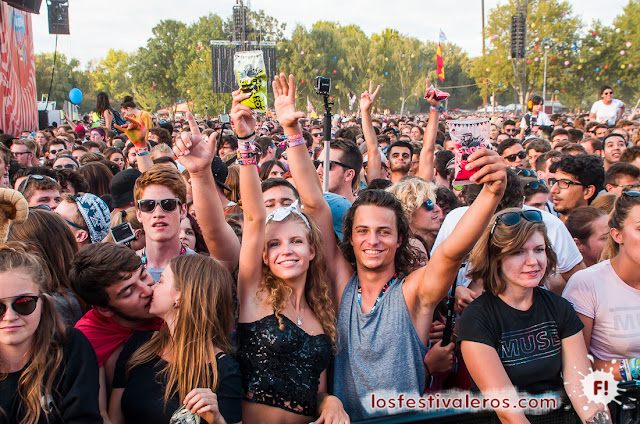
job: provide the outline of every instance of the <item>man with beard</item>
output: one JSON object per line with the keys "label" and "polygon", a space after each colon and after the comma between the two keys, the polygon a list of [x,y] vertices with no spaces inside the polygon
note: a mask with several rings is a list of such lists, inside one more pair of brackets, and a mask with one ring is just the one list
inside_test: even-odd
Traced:
{"label": "man with beard", "polygon": [[388,161],[387,161],[390,172],[390,179],[392,183],[396,183],[405,176],[409,175],[409,171],[411,167],[411,163],[413,155],[413,145],[409,142],[400,140],[391,144],[387,152]]}
{"label": "man with beard", "polygon": [[550,193],[552,197],[554,210],[560,214],[560,219],[564,222],[575,209],[582,206],[588,206],[604,187],[605,175],[602,159],[593,155],[581,155],[575,156],[567,155],[557,162],[550,164],[549,171],[554,173],[554,177],[549,179]]}
{"label": "man with beard", "polygon": [[[329,155],[330,160],[329,179],[329,192],[341,195],[348,199],[352,204],[356,198],[355,193],[359,180],[360,171],[362,167],[362,156],[355,142],[338,138],[331,141]],[[317,172],[322,184],[324,177],[324,167],[325,153],[323,149],[318,156],[320,162],[317,168]],[[409,156],[409,166],[411,161]]]}

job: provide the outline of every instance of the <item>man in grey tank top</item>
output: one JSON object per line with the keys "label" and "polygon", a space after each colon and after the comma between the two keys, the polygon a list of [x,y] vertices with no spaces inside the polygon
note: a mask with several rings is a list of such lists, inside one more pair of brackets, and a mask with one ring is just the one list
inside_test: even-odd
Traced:
{"label": "man in grey tank top", "polygon": [[[410,228],[400,202],[391,193],[377,190],[364,190],[345,216],[343,230],[344,240],[339,247],[334,234],[331,211],[324,197],[313,165],[304,144],[287,148],[288,162],[305,212],[313,217],[324,236],[323,242],[328,264],[332,298],[338,317],[338,352],[335,360],[334,393],[341,401],[352,420],[387,414],[388,410],[376,410],[371,407],[371,394],[421,396],[425,381],[423,359],[427,349],[429,331],[435,307],[447,293],[463,260],[473,247],[488,224],[503,195],[506,184],[506,167],[502,158],[492,151],[483,149],[469,155],[467,169],[476,169],[472,182],[484,185],[482,191],[449,238],[435,252],[427,265],[412,272],[414,261],[409,245]],[[368,109],[376,96],[366,91],[361,96],[361,110]],[[439,101],[429,97],[432,108],[430,120],[439,120]],[[291,94],[287,100],[291,110],[295,110],[294,88],[289,89],[282,74],[280,80]],[[293,121],[300,112],[291,112],[286,118]],[[377,140],[366,140],[377,145]]]}

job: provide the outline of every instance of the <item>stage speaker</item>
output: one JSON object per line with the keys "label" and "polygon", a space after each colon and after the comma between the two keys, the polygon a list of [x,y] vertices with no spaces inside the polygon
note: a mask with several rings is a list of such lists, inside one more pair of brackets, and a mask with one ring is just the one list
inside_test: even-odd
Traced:
{"label": "stage speaker", "polygon": [[20,10],[31,13],[39,14],[40,9],[42,0],[5,0],[9,5]]}
{"label": "stage speaker", "polygon": [[69,27],[69,21],[68,4],[67,0],[48,0],[47,4],[48,8],[49,32],[51,34],[59,34],[68,35],[70,34]]}

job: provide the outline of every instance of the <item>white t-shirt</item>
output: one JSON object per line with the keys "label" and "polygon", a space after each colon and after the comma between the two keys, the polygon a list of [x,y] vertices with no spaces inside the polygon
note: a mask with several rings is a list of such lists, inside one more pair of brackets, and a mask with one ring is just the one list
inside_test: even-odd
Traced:
{"label": "white t-shirt", "polygon": [[625,106],[623,102],[617,99],[612,99],[612,103],[609,105],[605,105],[602,100],[600,100],[594,103],[591,109],[591,113],[595,113],[595,120],[600,123],[605,123],[610,126],[615,125],[617,117],[620,112],[622,107]]}
{"label": "white t-shirt", "polygon": [[[538,116],[534,118],[532,117],[530,120],[530,125],[535,119],[535,125],[539,126],[543,125],[544,126],[551,126],[552,124],[549,117],[545,112],[539,110],[538,115]],[[520,123],[520,127],[521,129],[525,129],[528,127],[525,116],[523,117]],[[532,116],[531,115],[530,112],[528,115]]]}
{"label": "white t-shirt", "polygon": [[611,360],[625,358],[640,357],[640,290],[633,288],[620,279],[611,265],[608,259],[585,269],[577,272],[571,277],[564,290],[563,297],[572,303],[576,312],[594,320],[591,336],[590,351],[596,358],[603,360]]}
{"label": "white t-shirt", "polygon": [[[582,256],[575,243],[570,233],[560,219],[545,211],[540,211],[547,230],[547,235],[557,255],[558,261],[556,273],[564,273],[571,270],[583,260]],[[469,208],[469,206],[453,209],[445,218],[435,241],[431,253],[431,257],[439,244],[443,242],[452,232],[462,217]],[[457,281],[459,285],[466,287],[470,284],[471,280],[466,277],[469,265],[468,264],[459,272]],[[523,205],[523,210],[540,210],[535,208]]]}

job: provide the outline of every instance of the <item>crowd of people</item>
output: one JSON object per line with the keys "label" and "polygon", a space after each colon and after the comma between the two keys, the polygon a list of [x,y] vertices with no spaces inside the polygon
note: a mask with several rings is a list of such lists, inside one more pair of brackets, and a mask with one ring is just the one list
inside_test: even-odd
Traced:
{"label": "crowd of people", "polygon": [[[590,114],[545,114],[542,96],[531,96],[525,116],[490,116],[490,145],[467,156],[466,170],[475,170],[469,185],[456,182],[457,145],[447,128],[444,106],[433,94],[426,98],[432,110],[425,116],[376,116],[373,105],[380,89],[372,85],[361,94],[359,117],[335,117],[329,127],[296,109],[294,77],[281,74],[273,79],[274,107],[271,115],[258,115],[243,103],[251,93],[234,91],[230,125],[186,115],[184,120],[161,122],[143,110],[127,95],[116,111],[106,93],[99,93],[95,111],[87,119],[16,136],[0,134],[1,193],[17,190],[28,203],[28,218],[10,223],[7,239],[0,247],[0,422],[27,424],[44,423],[347,423],[396,412],[372,406],[371,394],[418,396],[458,389],[488,395],[496,390],[509,397],[553,394],[563,406],[547,414],[561,414],[564,422],[607,423],[621,420],[614,407],[588,401],[579,380],[596,368],[612,373],[617,381],[640,381],[640,345],[637,310],[640,305],[640,124],[606,85]],[[539,419],[520,409],[498,409],[494,411],[503,423],[528,423]],[[16,197],[0,206],[8,212]]]}

